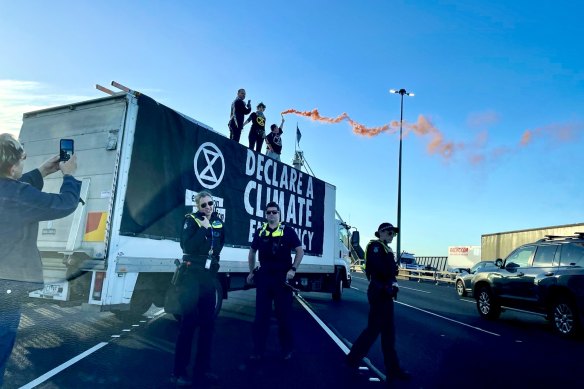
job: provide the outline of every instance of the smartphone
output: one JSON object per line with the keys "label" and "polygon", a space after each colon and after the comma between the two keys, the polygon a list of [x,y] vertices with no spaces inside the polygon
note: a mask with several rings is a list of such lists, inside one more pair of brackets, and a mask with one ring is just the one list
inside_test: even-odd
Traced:
{"label": "smartphone", "polygon": [[68,161],[74,153],[74,143],[73,139],[61,139],[60,142],[60,149],[59,153],[60,157],[60,161]]}

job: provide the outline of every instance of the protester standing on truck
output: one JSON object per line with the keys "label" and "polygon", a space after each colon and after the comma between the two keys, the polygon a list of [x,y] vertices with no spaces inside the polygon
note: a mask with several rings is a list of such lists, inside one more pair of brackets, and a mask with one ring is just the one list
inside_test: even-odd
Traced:
{"label": "protester standing on truck", "polygon": [[236,99],[232,102],[231,109],[230,119],[228,123],[230,134],[230,139],[234,140],[239,142],[241,133],[243,128],[244,116],[251,112],[251,100],[248,100],[247,105],[244,102],[246,95],[245,89],[239,89]]}
{"label": "protester standing on truck", "polygon": [[[39,168],[23,174],[24,165],[27,155],[22,145],[11,134],[0,134],[0,234],[1,238],[0,243],[0,387],[2,386],[5,368],[14,345],[21,314],[21,306],[28,292],[42,288],[43,284],[42,262],[37,246],[37,240],[39,221],[58,219],[66,216],[74,212],[79,202],[81,183],[72,176],[77,167],[75,154],[67,162],[60,162],[58,155],[41,164]],[[44,182],[43,178],[59,170],[63,173],[63,180],[59,194],[42,192]]]}
{"label": "protester standing on truck", "polygon": [[252,126],[251,126],[248,139],[249,141],[249,148],[256,151],[256,152],[261,153],[262,146],[265,136],[265,123],[266,119],[263,112],[264,112],[266,107],[264,103],[260,102],[257,107],[257,111],[251,114],[248,118],[243,125],[245,126],[247,123],[252,122]]}
{"label": "protester standing on truck", "polygon": [[388,381],[395,379],[408,380],[411,374],[401,368],[395,348],[394,305],[393,299],[397,299],[398,288],[397,279],[398,268],[393,251],[389,246],[400,229],[389,223],[382,223],[375,234],[378,239],[370,241],[367,246],[365,258],[366,264],[366,276],[370,282],[367,293],[370,307],[367,326],[354,343],[347,357],[347,364],[350,368],[357,369],[362,361],[377,338],[381,333],[381,342]]}
{"label": "protester standing on truck", "polygon": [[[264,355],[269,329],[269,324],[273,302],[279,327],[280,344],[283,358],[287,360],[291,359],[293,348],[293,335],[291,319],[292,301],[293,297],[291,287],[286,283],[295,276],[304,254],[303,247],[294,229],[280,222],[280,212],[278,204],[270,201],[266,206],[265,212],[267,221],[255,233],[248,256],[248,261],[250,272],[247,278],[248,283],[256,283],[256,306],[255,321],[253,327],[253,340],[254,348],[250,358],[255,361],[259,361]],[[260,267],[256,270],[256,255],[258,251]],[[291,251],[296,252],[292,263]]]}
{"label": "protester standing on truck", "polygon": [[266,156],[274,159],[280,162],[280,156],[282,149],[282,140],[281,136],[283,132],[283,125],[285,120],[282,114],[282,119],[281,123],[279,127],[275,124],[271,124],[271,132],[266,136],[267,151]]}
{"label": "protester standing on truck", "polygon": [[199,326],[199,332],[194,370],[192,376],[194,381],[200,383],[211,383],[217,381],[217,377],[210,372],[211,350],[215,319],[216,289],[217,275],[219,268],[220,253],[223,247],[225,238],[223,222],[214,211],[214,202],[211,194],[205,190],[195,196],[195,201],[198,211],[185,216],[180,242],[183,253],[182,263],[179,268],[176,284],[179,290],[182,312],[175,350],[174,372],[170,380],[180,386],[190,386],[192,382],[187,373],[186,369],[190,361],[194,332]]}

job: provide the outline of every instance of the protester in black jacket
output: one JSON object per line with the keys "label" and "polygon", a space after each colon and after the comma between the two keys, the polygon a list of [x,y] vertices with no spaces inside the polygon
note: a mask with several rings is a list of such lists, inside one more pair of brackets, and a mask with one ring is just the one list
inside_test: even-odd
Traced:
{"label": "protester in black jacket", "polygon": [[[0,388],[2,384],[5,367],[14,345],[23,300],[30,291],[42,288],[43,278],[41,258],[37,246],[38,225],[39,221],[58,219],[66,216],[75,211],[79,202],[81,183],[72,176],[77,168],[75,154],[66,162],[59,162],[59,156],[54,156],[39,167],[23,175],[24,164],[27,156],[21,144],[11,134],[0,134],[0,321]],[[44,182],[43,177],[53,173],[60,169],[64,175],[59,194],[41,192]]]}
{"label": "protester in black jacket", "polygon": [[222,221],[214,211],[214,204],[211,194],[203,190],[195,196],[195,201],[198,211],[186,215],[181,235],[181,247],[183,251],[183,260],[180,266],[176,284],[179,290],[182,312],[180,326],[175,351],[174,371],[170,381],[180,386],[189,386],[193,383],[188,376],[186,369],[190,362],[194,332],[199,326],[199,332],[193,378],[196,383],[209,383],[217,380],[216,376],[210,372],[211,347],[215,320],[216,284],[216,277],[219,266],[220,254],[224,244],[225,236]]}
{"label": "protester in black jacket", "polygon": [[239,89],[237,97],[233,102],[231,106],[231,110],[230,119],[228,123],[230,134],[230,139],[234,140],[239,142],[241,133],[243,128],[244,116],[251,112],[251,100],[248,100],[247,105],[244,102],[246,95],[245,89]]}

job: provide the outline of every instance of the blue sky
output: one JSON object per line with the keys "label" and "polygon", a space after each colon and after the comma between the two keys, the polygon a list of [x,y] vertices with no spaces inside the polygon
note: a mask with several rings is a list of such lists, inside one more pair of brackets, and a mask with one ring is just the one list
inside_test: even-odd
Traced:
{"label": "blue sky", "polygon": [[[402,192],[402,249],[421,255],[446,255],[449,245],[480,245],[480,234],[584,222],[584,186],[580,171],[584,163],[582,136],[584,131],[584,67],[582,14],[584,7],[576,2],[482,1],[234,1],[212,2],[188,1],[0,1],[0,34],[3,38],[0,71],[0,131],[18,132],[23,111],[100,96],[93,86],[116,80],[225,133],[230,104],[238,88],[245,87],[253,104],[264,101],[268,123],[279,122],[279,112],[291,108],[304,111],[317,108],[323,116],[335,117],[345,112],[360,123],[372,127],[399,120],[400,96],[387,93],[390,88],[413,90],[416,96],[404,98],[404,121],[414,124],[421,115],[429,120],[446,141],[456,145],[450,158],[428,152],[429,137],[409,133],[404,137]],[[294,128],[297,122],[303,134],[300,146],[316,176],[337,186],[337,209],[345,220],[360,230],[365,242],[383,220],[396,223],[398,154],[399,137],[386,133],[371,138],[354,134],[347,123],[323,124],[288,114],[285,126],[283,160],[290,163],[294,148]],[[528,129],[532,135],[528,142],[520,144]]]}

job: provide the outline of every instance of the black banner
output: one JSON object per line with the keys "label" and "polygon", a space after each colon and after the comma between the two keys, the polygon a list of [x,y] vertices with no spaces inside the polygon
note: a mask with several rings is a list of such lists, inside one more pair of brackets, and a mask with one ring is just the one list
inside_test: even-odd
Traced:
{"label": "black banner", "polygon": [[127,236],[138,236],[156,239],[169,239],[178,240],[183,223],[184,215],[193,210],[193,197],[198,191],[207,190],[213,194],[217,211],[225,221],[226,245],[249,247],[254,232],[264,220],[264,210],[266,202],[275,201],[280,205],[281,219],[295,229],[308,254],[322,255],[323,246],[325,183],[292,167],[257,153],[219,134],[209,130],[146,96],[139,97],[139,107],[120,233]]}

